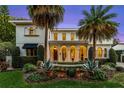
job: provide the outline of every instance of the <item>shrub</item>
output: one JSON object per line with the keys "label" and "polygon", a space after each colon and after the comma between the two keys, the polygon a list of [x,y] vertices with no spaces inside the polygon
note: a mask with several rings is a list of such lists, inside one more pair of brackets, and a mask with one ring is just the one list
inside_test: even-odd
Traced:
{"label": "shrub", "polygon": [[5,57],[6,55],[5,50],[0,50],[0,59],[5,60],[6,58]]}
{"label": "shrub", "polygon": [[28,63],[26,64],[25,64],[23,69],[25,73],[26,72],[36,71],[36,66],[32,64]]}
{"label": "shrub", "polygon": [[70,77],[74,77],[76,73],[76,69],[72,68],[69,68],[67,71],[67,75]]}
{"label": "shrub", "polygon": [[15,49],[13,49],[12,54],[12,56],[20,56],[20,48],[19,47],[15,47]]}
{"label": "shrub", "polygon": [[19,47],[15,47],[12,52],[12,66],[15,68],[22,68],[23,67],[20,59],[20,48]]}
{"label": "shrub", "polygon": [[3,59],[4,60],[6,56],[7,55],[11,55],[12,53],[12,52],[14,45],[10,42],[0,42],[0,59]]}
{"label": "shrub", "polygon": [[23,68],[24,65],[28,63],[30,63],[36,65],[37,61],[37,57],[28,57],[24,56],[26,57],[22,56],[24,57],[20,56],[13,56],[12,66],[15,68]]}
{"label": "shrub", "polygon": [[8,64],[4,62],[0,62],[0,73],[2,71],[6,71],[9,65]]}
{"label": "shrub", "polygon": [[94,72],[92,79],[97,80],[106,80],[107,78],[106,74],[105,73],[105,72],[100,69],[96,69]]}
{"label": "shrub", "polygon": [[114,63],[115,65],[117,61],[117,55],[114,49],[111,48],[109,51],[109,56],[110,62]]}
{"label": "shrub", "polygon": [[102,65],[101,68],[103,71],[108,71],[114,69],[108,65]]}
{"label": "shrub", "polygon": [[121,62],[121,55],[123,52],[123,50],[116,50],[116,54],[118,55],[118,62]]}
{"label": "shrub", "polygon": [[44,61],[44,48],[41,44],[37,49],[37,56],[38,60]]}
{"label": "shrub", "polygon": [[84,65],[83,63],[83,68],[87,70],[88,71],[90,76],[88,77],[95,80],[105,80],[106,79],[106,75],[102,70],[98,68],[98,63],[96,61],[95,63],[92,61],[88,60]]}
{"label": "shrub", "polygon": [[50,61],[50,60],[46,61],[45,60],[44,66],[43,66],[46,71],[52,70],[53,66],[51,62]]}
{"label": "shrub", "polygon": [[116,66],[116,64],[108,62],[106,63],[105,64],[105,65],[109,65],[110,67],[115,68]]}
{"label": "shrub", "polygon": [[93,47],[90,47],[88,53],[88,58],[89,60],[93,60]]}
{"label": "shrub", "polygon": [[36,65],[37,61],[37,57],[33,57],[23,56],[24,57],[20,57],[21,62],[23,65],[29,63]]}
{"label": "shrub", "polygon": [[37,82],[42,80],[43,78],[40,74],[36,73],[33,73],[26,79],[33,82]]}
{"label": "shrub", "polygon": [[92,71],[96,69],[97,67],[98,69],[98,63],[96,61],[95,63],[92,61],[88,60],[85,64],[82,65],[84,69],[85,69],[90,72],[94,72]]}
{"label": "shrub", "polygon": [[117,71],[124,72],[124,67],[118,66],[116,68]]}

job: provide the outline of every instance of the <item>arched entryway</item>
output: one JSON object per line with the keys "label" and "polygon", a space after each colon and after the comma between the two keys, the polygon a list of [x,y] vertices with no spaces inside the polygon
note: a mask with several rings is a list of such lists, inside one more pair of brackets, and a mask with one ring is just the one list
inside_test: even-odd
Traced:
{"label": "arched entryway", "polygon": [[58,50],[57,46],[54,46],[53,51],[53,61],[57,61],[58,59]]}
{"label": "arched entryway", "polygon": [[61,51],[62,55],[62,61],[65,61],[67,56],[67,47],[66,46],[62,46],[61,49],[62,53]]}
{"label": "arched entryway", "polygon": [[80,60],[84,60],[87,56],[87,48],[84,46],[80,46],[80,49],[79,54]]}
{"label": "arched entryway", "polygon": [[89,60],[93,60],[93,47],[90,47],[88,51],[88,56]]}
{"label": "arched entryway", "polygon": [[102,49],[103,48],[99,47],[97,49],[97,57],[100,58],[102,57],[103,53]]}
{"label": "arched entryway", "polygon": [[76,50],[75,46],[71,46],[70,49],[70,57],[73,62],[75,59]]}

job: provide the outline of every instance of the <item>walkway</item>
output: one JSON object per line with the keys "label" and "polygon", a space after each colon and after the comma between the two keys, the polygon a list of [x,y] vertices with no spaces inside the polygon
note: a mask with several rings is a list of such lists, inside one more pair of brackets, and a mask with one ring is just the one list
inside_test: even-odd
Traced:
{"label": "walkway", "polygon": [[124,63],[122,62],[117,62],[117,66],[122,67],[124,68]]}
{"label": "walkway", "polygon": [[54,67],[82,67],[82,64],[53,64]]}

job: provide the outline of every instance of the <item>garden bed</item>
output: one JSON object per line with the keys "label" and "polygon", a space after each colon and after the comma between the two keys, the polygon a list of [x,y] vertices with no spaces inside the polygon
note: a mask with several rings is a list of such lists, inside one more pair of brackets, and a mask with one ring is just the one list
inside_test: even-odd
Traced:
{"label": "garden bed", "polygon": [[46,81],[46,82],[30,83],[26,83],[24,80],[23,76],[23,72],[21,71],[20,71],[14,70],[16,71],[8,72],[1,72],[0,75],[0,88],[119,88],[124,87],[124,85],[120,82],[123,82],[124,80],[124,73],[119,74],[119,73],[114,75],[116,76],[110,80],[104,81],[94,81],[84,80],[86,81],[82,80],[77,80],[76,78],[76,80],[72,78],[68,79],[63,79],[65,78],[60,79],[58,78]]}

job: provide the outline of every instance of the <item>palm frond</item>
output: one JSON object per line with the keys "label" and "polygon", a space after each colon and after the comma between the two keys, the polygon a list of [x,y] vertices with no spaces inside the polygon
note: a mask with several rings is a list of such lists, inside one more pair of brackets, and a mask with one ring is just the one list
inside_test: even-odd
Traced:
{"label": "palm frond", "polygon": [[110,11],[113,7],[114,6],[110,5],[106,7],[99,13],[99,17],[102,17],[103,16]]}
{"label": "palm frond", "polygon": [[95,11],[96,13],[95,8],[95,6],[94,5],[92,6],[91,7],[90,11],[93,17],[94,16],[95,18],[96,14]]}
{"label": "palm frond", "polygon": [[102,17],[103,20],[105,20],[117,17],[117,14],[115,13],[110,13],[112,14],[108,14]]}

